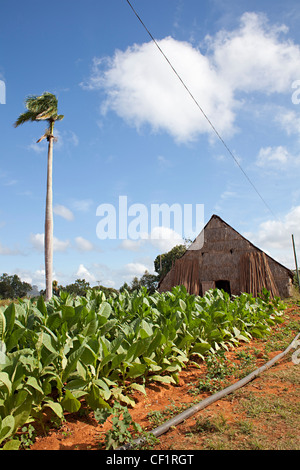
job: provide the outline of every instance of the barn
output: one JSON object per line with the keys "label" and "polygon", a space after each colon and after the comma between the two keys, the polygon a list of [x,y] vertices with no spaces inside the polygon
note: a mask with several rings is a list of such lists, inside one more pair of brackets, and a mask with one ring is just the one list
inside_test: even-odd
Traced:
{"label": "barn", "polygon": [[252,293],[256,298],[264,287],[270,291],[271,295],[285,298],[290,296],[293,278],[293,273],[288,269],[250,242],[218,216],[214,214],[207,224],[182,257],[176,260],[171,269],[160,281],[158,287],[159,292],[170,291],[174,286],[184,285],[190,294],[204,295],[207,290],[215,288],[220,288],[232,295],[239,295],[243,292]]}

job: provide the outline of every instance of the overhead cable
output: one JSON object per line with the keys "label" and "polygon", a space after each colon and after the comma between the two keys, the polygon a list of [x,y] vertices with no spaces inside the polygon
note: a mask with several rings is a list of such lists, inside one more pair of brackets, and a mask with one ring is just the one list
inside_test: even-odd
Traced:
{"label": "overhead cable", "polygon": [[246,178],[266,207],[275,218],[278,219],[268,204],[258,190],[245,171],[242,167],[237,158],[226,143],[220,134],[196,99],[177,71],[162,49],[149,30],[139,15],[134,8],[129,0],[126,0],[131,9],[150,37],[153,42],[156,46],[175,74],[196,105],[203,115],[218,138],[226,149]]}

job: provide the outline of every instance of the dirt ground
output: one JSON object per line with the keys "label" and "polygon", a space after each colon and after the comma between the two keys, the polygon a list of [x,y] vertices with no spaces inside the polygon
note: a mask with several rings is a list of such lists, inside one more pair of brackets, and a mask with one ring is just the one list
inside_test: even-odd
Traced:
{"label": "dirt ground", "polygon": [[[150,448],[156,450],[300,450],[300,367],[292,358],[293,350],[270,369],[242,388],[204,409],[159,437],[157,441]],[[144,430],[150,431],[195,403],[214,393],[213,380],[211,390],[204,393],[199,387],[199,383],[203,383],[207,376],[207,369],[204,362],[198,361],[198,367],[190,365],[180,373],[179,385],[148,385],[146,396],[138,392],[133,396],[136,403],[135,408],[128,408],[133,420],[141,425]],[[227,370],[227,376],[218,384],[221,389],[238,380],[244,375],[261,366],[285,349],[300,330],[300,306],[290,306],[284,315],[285,323],[272,328],[272,334],[265,340],[254,340],[249,343],[244,343],[224,355],[223,371]],[[38,433],[34,443],[27,448],[34,450],[104,450],[105,432],[112,427],[108,421],[102,426],[96,420],[93,413],[83,407],[77,414],[65,414],[66,421],[57,429],[45,415],[46,436],[36,427]]]}

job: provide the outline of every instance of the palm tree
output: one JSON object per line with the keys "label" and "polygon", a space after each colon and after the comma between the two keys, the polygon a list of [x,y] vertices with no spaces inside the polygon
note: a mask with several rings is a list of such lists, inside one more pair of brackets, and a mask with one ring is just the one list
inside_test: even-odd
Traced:
{"label": "palm tree", "polygon": [[46,197],[45,226],[45,243],[44,247],[45,251],[45,265],[46,287],[46,300],[49,300],[52,296],[53,255],[53,213],[52,202],[53,198],[52,191],[52,172],[53,150],[53,142],[55,138],[53,134],[55,122],[63,119],[64,115],[58,115],[57,106],[58,108],[58,101],[55,95],[45,91],[41,96],[30,96],[26,99],[25,104],[27,111],[20,115],[14,125],[17,127],[25,122],[44,121],[48,121],[48,126],[44,134],[36,143],[40,143],[45,137],[48,142],[47,184]]}

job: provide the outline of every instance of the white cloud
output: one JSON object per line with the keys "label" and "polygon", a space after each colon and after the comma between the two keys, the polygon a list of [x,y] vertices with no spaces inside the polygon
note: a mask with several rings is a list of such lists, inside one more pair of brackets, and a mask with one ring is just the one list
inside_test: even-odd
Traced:
{"label": "white cloud", "polygon": [[279,261],[286,265],[289,269],[294,269],[294,261],[291,234],[294,234],[296,245],[300,247],[300,206],[295,206],[280,220],[268,220],[265,222],[261,223],[256,233],[247,233],[245,235],[250,241],[258,246]]}
{"label": "white cloud", "polygon": [[62,205],[58,205],[58,204],[54,206],[53,209],[54,214],[55,214],[69,221],[75,220],[74,219],[74,215],[71,210],[70,210],[66,207]]}
{"label": "white cloud", "polygon": [[79,251],[91,251],[94,249],[94,245],[88,240],[80,236],[75,238],[76,246]]}
{"label": "white cloud", "polygon": [[128,263],[124,268],[126,272],[126,274],[130,274],[130,275],[139,277],[143,275],[147,269],[147,266],[141,263],[135,262],[137,263]]}
{"label": "white cloud", "polygon": [[[112,59],[94,59],[93,72],[88,85],[90,89],[104,88],[107,98],[101,111],[105,114],[110,109],[128,122],[138,128],[145,124],[149,124],[153,131],[165,130],[179,141],[191,141],[200,133],[211,131],[206,121],[166,62],[152,43],[130,46],[125,52],[117,51]],[[210,64],[209,60],[187,42],[181,42],[169,37],[159,41],[159,44],[206,111],[208,115],[213,116],[217,126],[222,132],[232,131],[232,125],[234,116],[232,111],[233,101],[232,94],[226,83],[221,82],[216,71]]]}
{"label": "white cloud", "polygon": [[213,61],[219,71],[221,78],[227,82],[234,90],[246,92],[260,91],[268,94],[275,93],[290,92],[292,82],[299,76],[300,48],[290,40],[282,38],[289,30],[286,26],[270,25],[265,15],[248,12],[242,15],[239,28],[233,31],[221,31],[214,37],[207,38],[212,53]]}
{"label": "white cloud", "polygon": [[268,146],[270,147],[261,148],[258,155],[256,162],[257,165],[261,167],[267,166],[275,164],[275,165],[279,165],[286,164],[288,161],[290,157],[289,153],[285,147],[281,146],[276,147],[272,147]]}
{"label": "white cloud", "polygon": [[149,235],[149,241],[151,245],[158,249],[162,252],[167,252],[177,245],[185,243],[184,242],[180,234],[176,233],[174,230],[167,227],[154,227]]}
{"label": "white cloud", "polygon": [[290,168],[300,164],[300,157],[293,155],[288,151],[286,147],[282,146],[273,147],[269,146],[270,147],[265,147],[260,149],[259,153],[256,160],[256,165],[262,168],[271,169],[281,169],[279,170]]}
{"label": "white cloud", "polygon": [[90,199],[85,199],[81,200],[77,200],[73,201],[72,205],[75,210],[82,212],[88,212],[93,204],[93,201]]}
{"label": "white cloud", "polygon": [[[286,37],[288,31],[286,26],[271,25],[263,14],[245,13],[241,18],[239,26],[233,31],[222,30],[214,36],[206,38],[207,51],[205,55],[197,48],[186,42],[178,41],[170,37],[158,41],[159,45],[215,127],[223,135],[232,135],[235,130],[235,118],[242,99],[246,100],[248,92],[260,92],[268,95],[272,93],[291,93],[291,83],[299,76],[300,60],[300,48]],[[138,129],[147,123],[153,131],[164,131],[173,136],[176,141],[187,142],[195,139],[199,134],[212,132],[211,128],[176,76],[153,43],[136,44],[123,51],[117,50],[112,58],[94,58],[91,77],[84,88],[104,90],[106,97],[102,110],[103,114],[111,110]]]}
{"label": "white cloud", "polygon": [[[30,236],[30,240],[33,247],[38,251],[43,251],[44,249],[44,234],[36,233],[38,234],[31,234]],[[68,240],[64,241],[60,240],[56,237],[53,237],[53,250],[57,252],[65,252],[70,245],[70,241]]]}
{"label": "white cloud", "polygon": [[[24,269],[16,269],[15,268],[14,273],[18,275],[23,282],[27,282],[32,285],[32,286],[37,285],[39,290],[44,289],[45,289],[45,270],[41,268],[42,269],[37,269],[33,271]],[[53,276],[55,280],[56,278],[56,274],[54,271]]]}
{"label": "white cloud", "polygon": [[88,282],[95,282],[96,280],[95,276],[82,264],[80,264],[78,269],[76,273],[76,276],[81,279],[85,279]]}
{"label": "white cloud", "polygon": [[280,125],[285,131],[289,136],[295,134],[300,136],[300,120],[299,113],[297,113],[293,110],[283,109],[285,108],[280,107],[275,117],[275,121],[280,124]]}
{"label": "white cloud", "polygon": [[177,245],[185,243],[181,235],[170,228],[162,226],[158,226],[153,228],[150,233],[146,234],[146,233],[143,234],[143,238],[136,240],[126,239],[121,242],[118,248],[130,251],[140,251],[142,247],[145,251],[148,247],[157,249],[160,252],[167,252]]}

